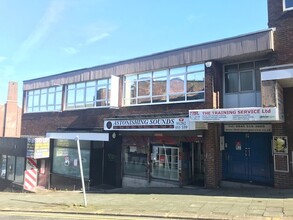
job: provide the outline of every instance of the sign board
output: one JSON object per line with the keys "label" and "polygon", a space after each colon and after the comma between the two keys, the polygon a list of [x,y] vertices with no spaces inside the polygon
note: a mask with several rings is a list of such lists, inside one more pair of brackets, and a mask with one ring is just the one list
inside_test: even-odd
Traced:
{"label": "sign board", "polygon": [[288,154],[288,137],[286,136],[273,136],[273,148],[274,154]]}
{"label": "sign board", "polygon": [[175,130],[192,130],[207,129],[207,124],[205,123],[198,123],[190,122],[188,117],[182,117],[180,118],[150,118],[128,119],[108,119],[110,120],[105,119],[104,124],[104,129],[107,130],[141,130],[146,131],[144,130],[154,131],[158,130],[162,131]]}
{"label": "sign board", "polygon": [[272,125],[270,124],[225,124],[224,127],[224,132],[272,132]]}
{"label": "sign board", "polygon": [[252,107],[250,108],[240,108],[212,109],[190,110],[189,111],[189,117],[190,121],[201,122],[261,122],[280,121],[278,110],[276,107],[269,107],[265,108],[257,107]]}
{"label": "sign board", "polygon": [[27,145],[27,157],[30,158],[38,159],[43,158],[49,158],[50,146],[50,139],[48,138],[28,138]]}

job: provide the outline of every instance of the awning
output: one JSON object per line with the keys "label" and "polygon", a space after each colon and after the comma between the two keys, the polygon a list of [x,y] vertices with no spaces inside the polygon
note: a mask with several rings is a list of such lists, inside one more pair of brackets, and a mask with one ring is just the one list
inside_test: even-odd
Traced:
{"label": "awning", "polygon": [[76,140],[78,138],[79,140],[96,141],[109,141],[109,133],[82,133],[76,132],[72,133],[58,132],[47,132],[46,135],[47,138],[56,139]]}

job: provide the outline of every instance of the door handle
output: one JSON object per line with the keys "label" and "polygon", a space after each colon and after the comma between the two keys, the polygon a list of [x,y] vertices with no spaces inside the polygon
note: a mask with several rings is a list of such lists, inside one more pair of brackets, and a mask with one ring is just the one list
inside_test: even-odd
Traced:
{"label": "door handle", "polygon": [[248,152],[248,157],[250,157],[250,148],[247,148]]}

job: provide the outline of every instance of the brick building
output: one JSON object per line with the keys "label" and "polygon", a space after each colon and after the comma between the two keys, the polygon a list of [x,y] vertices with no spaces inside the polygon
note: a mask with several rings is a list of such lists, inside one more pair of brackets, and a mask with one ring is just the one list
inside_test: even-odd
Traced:
{"label": "brick building", "polygon": [[292,118],[290,114],[292,96],[293,48],[293,5],[292,0],[268,0],[269,29],[262,31],[186,47],[123,61],[25,81],[24,85],[23,100],[22,135],[45,136],[51,138],[51,153],[49,158],[44,159],[50,186],[58,188],[74,188],[80,186],[76,140],[77,136],[81,141],[82,158],[86,183],[92,187],[104,184],[118,186],[167,186],[200,185],[207,187],[216,187],[225,181],[241,182],[281,187],[292,187],[292,138]]}

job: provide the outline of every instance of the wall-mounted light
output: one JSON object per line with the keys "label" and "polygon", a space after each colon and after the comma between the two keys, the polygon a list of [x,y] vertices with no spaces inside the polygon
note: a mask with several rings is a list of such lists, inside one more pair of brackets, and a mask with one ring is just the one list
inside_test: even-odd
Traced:
{"label": "wall-mounted light", "polygon": [[212,61],[207,61],[206,63],[205,61],[205,66],[208,68],[212,66]]}

